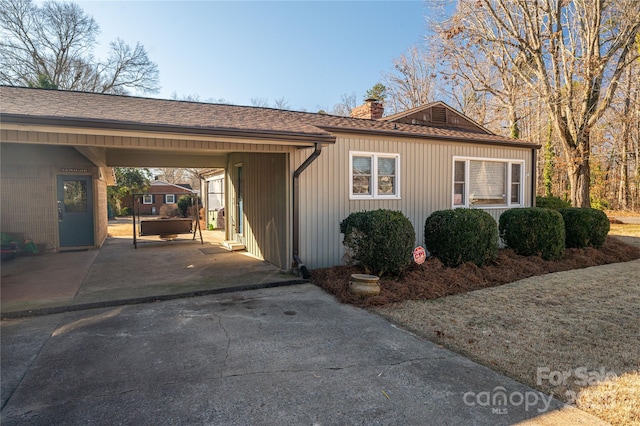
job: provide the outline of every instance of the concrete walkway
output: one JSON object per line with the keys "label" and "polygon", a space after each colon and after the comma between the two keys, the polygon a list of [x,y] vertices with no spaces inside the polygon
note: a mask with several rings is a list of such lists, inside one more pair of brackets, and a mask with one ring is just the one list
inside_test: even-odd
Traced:
{"label": "concrete walkway", "polygon": [[[351,306],[343,305],[311,284],[99,309],[3,321],[1,339],[2,409],[0,422],[4,425],[103,424],[169,425],[174,424],[259,425],[305,424],[310,425],[356,424],[361,425],[445,425],[570,424],[592,425],[601,423],[597,419],[543,395],[515,381],[395,327],[382,318]],[[491,397],[504,392],[510,401],[498,409],[485,405],[480,395]]]}

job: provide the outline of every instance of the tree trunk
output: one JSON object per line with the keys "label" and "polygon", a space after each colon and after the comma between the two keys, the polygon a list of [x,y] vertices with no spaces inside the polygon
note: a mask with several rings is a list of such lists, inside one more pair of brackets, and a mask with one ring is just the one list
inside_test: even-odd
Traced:
{"label": "tree trunk", "polygon": [[626,210],[628,208],[629,194],[628,162],[628,145],[627,147],[628,140],[626,136],[623,136],[622,146],[621,161],[621,172],[619,186],[619,192],[618,197],[619,207]]}
{"label": "tree trunk", "polygon": [[545,163],[543,173],[544,193],[545,197],[549,197],[553,195],[553,188],[552,190],[554,171],[554,161],[555,153],[553,148],[552,137],[552,133],[553,127],[549,122],[547,138],[545,142],[545,153],[544,157],[545,159]]}
{"label": "tree trunk", "polygon": [[510,137],[514,139],[519,139],[520,135],[520,129],[519,129],[517,113],[515,105],[511,105],[508,109],[509,125],[510,133]]}
{"label": "tree trunk", "polygon": [[624,209],[628,209],[629,193],[628,160],[628,152],[630,133],[630,111],[632,80],[632,67],[629,67],[627,74],[627,84],[625,94],[624,108],[622,117],[623,121],[622,138],[621,174],[620,178],[618,199],[620,207]]}
{"label": "tree trunk", "polygon": [[590,171],[589,154],[590,150],[589,135],[585,134],[584,141],[578,141],[577,146],[567,151],[567,157],[569,168],[569,178],[571,189],[571,203],[575,207],[589,208],[591,204],[590,199]]}

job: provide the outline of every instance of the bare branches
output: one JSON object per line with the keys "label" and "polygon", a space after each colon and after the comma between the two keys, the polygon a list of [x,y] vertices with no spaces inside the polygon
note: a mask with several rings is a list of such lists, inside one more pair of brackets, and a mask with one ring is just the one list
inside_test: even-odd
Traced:
{"label": "bare branches", "polygon": [[2,36],[0,44],[0,84],[39,87],[39,82],[46,81],[58,89],[111,93],[127,93],[131,90],[147,93],[153,93],[159,90],[157,65],[150,61],[143,46],[138,43],[133,49],[121,40],[111,43],[109,56],[106,62],[100,62],[93,57],[99,25],[76,4],[50,1],[39,7],[28,0],[1,0],[0,5],[0,29]]}
{"label": "bare branches", "polygon": [[[640,28],[640,0],[621,0],[614,2],[602,0],[461,0],[455,16],[450,22],[439,29],[452,62],[457,68],[456,72],[484,87],[484,91],[503,101],[512,88],[518,88],[518,82],[528,86],[531,91],[540,91],[552,122],[562,142],[567,159],[572,167],[572,199],[574,204],[584,206],[589,204],[589,180],[590,132],[609,106],[616,91],[621,76],[631,57],[637,57],[638,53],[632,47]],[[499,74],[499,83],[478,71],[474,56],[490,70]]]}
{"label": "bare branches", "polygon": [[413,108],[427,103],[433,101],[436,83],[435,67],[433,57],[430,57],[426,50],[413,46],[406,52],[394,60],[394,71],[388,74],[384,77],[384,81],[387,91],[387,96],[385,100],[385,107],[389,113],[393,113]]}

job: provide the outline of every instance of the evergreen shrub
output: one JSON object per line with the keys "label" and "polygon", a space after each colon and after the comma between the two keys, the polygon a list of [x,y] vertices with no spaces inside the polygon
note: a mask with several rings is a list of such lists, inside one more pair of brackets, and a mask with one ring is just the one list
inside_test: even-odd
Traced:
{"label": "evergreen shrub", "polygon": [[340,232],[344,234],[344,244],[350,263],[360,264],[364,269],[366,273],[381,276],[387,274],[393,275],[398,274],[411,263],[412,254],[415,241],[415,230],[408,218],[398,211],[380,209],[373,211],[356,212],[351,214],[340,223]]}
{"label": "evergreen shrub", "polygon": [[472,262],[479,266],[483,266],[486,261],[494,259],[497,255],[498,247],[498,232],[497,225],[493,217],[483,210],[458,208],[460,209],[435,211],[425,220],[424,237],[425,245],[430,254],[438,258],[445,266],[454,267],[466,262]]}
{"label": "evergreen shrub", "polygon": [[529,208],[516,208],[508,210],[499,217],[499,225],[500,235],[505,245],[511,248],[518,254],[526,256],[538,255],[547,260],[557,260],[563,256],[565,245],[565,229],[562,215],[556,210],[548,208],[533,207]]}
{"label": "evergreen shrub", "polygon": [[580,248],[590,246],[598,248],[603,245],[610,230],[610,223],[608,218],[604,212],[600,210],[592,208],[567,208],[558,210],[563,217],[566,234],[565,247]]}

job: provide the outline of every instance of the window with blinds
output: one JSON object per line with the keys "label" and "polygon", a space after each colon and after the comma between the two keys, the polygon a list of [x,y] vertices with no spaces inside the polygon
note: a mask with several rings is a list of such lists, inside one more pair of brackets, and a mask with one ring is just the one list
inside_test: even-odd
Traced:
{"label": "window with blinds", "polygon": [[350,157],[351,178],[350,199],[400,198],[399,185],[399,154],[373,153],[351,152]]}
{"label": "window with blinds", "polygon": [[453,197],[452,203],[454,207],[491,206],[499,207],[521,205],[523,196],[523,188],[522,177],[523,163],[505,160],[492,159],[454,158]]}
{"label": "window with blinds", "polygon": [[506,204],[506,173],[507,163],[502,162],[469,160],[469,202],[474,205],[479,204]]}

